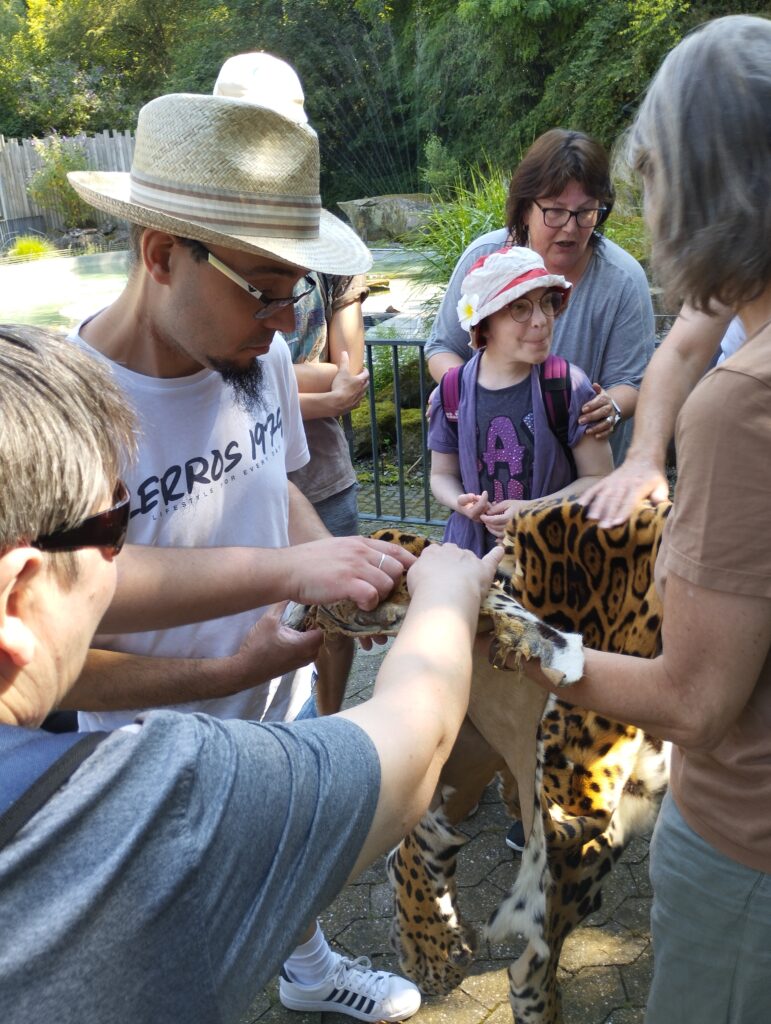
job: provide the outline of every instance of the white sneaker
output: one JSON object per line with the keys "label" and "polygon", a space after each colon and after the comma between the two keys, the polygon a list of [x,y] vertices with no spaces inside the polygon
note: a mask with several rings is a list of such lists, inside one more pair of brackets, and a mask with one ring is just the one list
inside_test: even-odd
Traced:
{"label": "white sneaker", "polygon": [[420,1008],[421,998],[418,988],[411,982],[389,972],[372,970],[370,959],[363,957],[351,960],[334,953],[336,962],[333,971],[319,986],[305,986],[291,981],[282,970],[279,982],[279,999],[286,1008],[302,1011],[331,1011],[349,1015],[361,1021],[401,1021],[412,1016]]}

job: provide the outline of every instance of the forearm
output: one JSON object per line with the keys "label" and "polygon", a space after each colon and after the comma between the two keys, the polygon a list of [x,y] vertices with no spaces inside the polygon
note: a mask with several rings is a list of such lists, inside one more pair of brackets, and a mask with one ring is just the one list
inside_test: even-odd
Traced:
{"label": "forearm", "polygon": [[438,384],[445,372],[452,367],[463,365],[463,360],[460,356],[453,352],[438,352],[428,359],[428,365],[429,373]]}
{"label": "forearm", "polygon": [[348,411],[349,406],[339,400],[339,396],[336,392],[314,393],[299,392],[299,399],[302,418],[305,421],[323,418],[336,418]]}
{"label": "forearm", "polygon": [[634,416],[638,404],[640,392],[635,388],[629,385],[620,384],[606,389],[607,393],[619,407],[623,419],[626,420]]}
{"label": "forearm", "polygon": [[286,599],[294,599],[292,583],[297,571],[297,554],[286,548],[269,549],[242,547],[184,548],[164,548],[152,546],[127,545],[118,561],[118,584],[115,597],[98,630],[104,633],[134,632],[163,629],[238,613]]}
{"label": "forearm", "polygon": [[586,475],[578,478],[569,484],[558,490],[523,504],[537,504],[544,500],[564,498],[577,496],[581,494],[589,488],[603,479],[603,475]]}
{"label": "forearm", "polygon": [[101,712],[153,707],[226,697],[265,680],[246,677],[237,657],[213,659],[158,658],[93,649],[89,653],[81,675],[59,706],[65,709]]}
{"label": "forearm", "polygon": [[289,506],[288,527],[290,544],[295,545],[303,544],[310,541],[326,539],[331,536],[312,505],[293,483],[289,482],[288,487]]}
{"label": "forearm", "polygon": [[436,500],[450,510],[457,511],[458,507],[457,500],[460,495],[464,493],[461,480],[457,476],[447,473],[438,473],[432,472],[430,478],[430,485],[432,493]]}
{"label": "forearm", "polygon": [[310,363],[294,363],[294,370],[300,396],[307,394],[319,394],[328,392],[338,371],[338,366],[331,362],[314,362]]}

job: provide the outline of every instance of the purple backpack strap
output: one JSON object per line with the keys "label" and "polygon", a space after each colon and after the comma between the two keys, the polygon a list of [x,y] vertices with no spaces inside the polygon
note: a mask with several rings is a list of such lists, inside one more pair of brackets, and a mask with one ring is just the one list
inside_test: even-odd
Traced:
{"label": "purple backpack strap", "polygon": [[440,381],[440,392],[444,414],[449,422],[457,423],[461,392],[461,372],[464,366],[460,365],[452,367],[445,372]]}

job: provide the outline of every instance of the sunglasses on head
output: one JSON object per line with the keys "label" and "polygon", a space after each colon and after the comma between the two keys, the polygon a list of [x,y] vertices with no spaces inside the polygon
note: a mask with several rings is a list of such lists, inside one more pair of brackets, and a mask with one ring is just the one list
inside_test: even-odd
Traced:
{"label": "sunglasses on head", "polygon": [[119,480],[114,491],[112,507],[87,518],[77,526],[70,529],[60,529],[46,535],[40,536],[31,542],[32,546],[44,551],[72,551],[87,547],[96,547],[108,549],[113,555],[118,555],[124,544],[128,526],[130,510],[130,493],[124,482]]}

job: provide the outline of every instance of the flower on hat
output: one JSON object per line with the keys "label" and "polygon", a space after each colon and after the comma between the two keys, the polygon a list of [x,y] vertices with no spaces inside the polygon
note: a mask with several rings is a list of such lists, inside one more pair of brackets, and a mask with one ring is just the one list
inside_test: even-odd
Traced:
{"label": "flower on hat", "polygon": [[463,293],[457,305],[457,312],[462,329],[469,331],[471,323],[479,307],[479,296],[475,294],[468,295]]}

